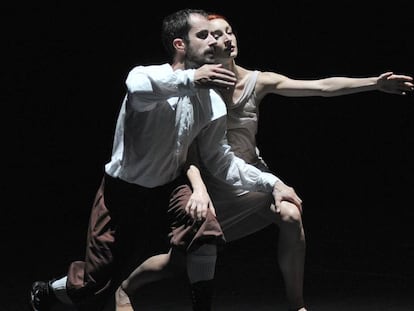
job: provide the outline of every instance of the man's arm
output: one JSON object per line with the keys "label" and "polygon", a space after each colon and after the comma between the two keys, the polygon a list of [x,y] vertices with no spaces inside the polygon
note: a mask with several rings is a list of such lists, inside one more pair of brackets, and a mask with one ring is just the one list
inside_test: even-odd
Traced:
{"label": "man's arm", "polygon": [[222,68],[222,65],[216,64],[210,64],[204,65],[197,69],[191,69],[183,70],[179,69],[175,70],[168,64],[163,65],[141,66],[134,67],[128,74],[125,82],[128,90],[128,99],[131,107],[137,111],[148,111],[155,108],[159,102],[164,102],[171,97],[188,96],[192,95],[196,92],[198,88],[210,88],[214,87],[223,88],[227,88],[235,85],[236,79],[232,71]]}
{"label": "man's arm", "polygon": [[230,147],[227,143],[226,134],[226,116],[223,116],[213,121],[198,135],[199,153],[200,160],[205,168],[209,170],[210,174],[240,189],[254,191],[271,192],[275,198],[276,212],[280,212],[280,204],[284,201],[288,201],[296,205],[301,212],[302,210],[302,201],[293,188],[287,185],[276,176],[270,173],[264,172],[247,163],[232,152]]}

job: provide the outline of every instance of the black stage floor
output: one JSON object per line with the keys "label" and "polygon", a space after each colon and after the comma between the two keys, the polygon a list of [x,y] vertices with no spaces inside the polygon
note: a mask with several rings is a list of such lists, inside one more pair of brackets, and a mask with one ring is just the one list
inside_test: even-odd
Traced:
{"label": "black stage floor", "polygon": [[[342,310],[395,311],[414,311],[414,276],[412,272],[413,245],[402,243],[390,244],[385,247],[374,242],[362,245],[356,241],[336,241],[308,234],[308,250],[306,266],[305,297],[310,311]],[[228,244],[227,248],[220,254],[216,274],[216,293],[213,310],[220,311],[248,311],[287,310],[281,276],[275,263],[276,245],[274,238],[270,238],[273,229],[269,228],[241,240]],[[72,258],[70,254],[74,247],[70,247],[65,251],[53,252],[53,242],[39,245],[38,253],[24,254],[15,247],[15,254],[19,254],[19,258],[3,266],[6,277],[0,278],[0,290],[1,296],[0,311],[20,311],[27,310],[27,290],[34,279],[48,278],[56,275],[57,271],[61,271]],[[140,296],[135,302],[138,310],[161,311],[159,310],[180,311],[191,310],[187,288],[185,282],[178,280],[167,280],[149,286],[143,289]],[[13,264],[17,265],[17,261],[28,263],[25,269],[13,269]],[[47,250],[55,255],[47,262],[41,254],[46,254]],[[55,311],[68,310],[57,307]]]}

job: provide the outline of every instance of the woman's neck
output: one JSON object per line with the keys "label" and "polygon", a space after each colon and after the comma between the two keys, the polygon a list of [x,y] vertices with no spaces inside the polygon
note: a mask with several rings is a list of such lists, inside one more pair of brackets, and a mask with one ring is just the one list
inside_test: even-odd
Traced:
{"label": "woman's neck", "polygon": [[236,67],[234,59],[230,60],[229,62],[221,64],[223,65],[223,67],[236,73],[235,70],[236,72]]}
{"label": "woman's neck", "polygon": [[[231,87],[226,89],[221,89],[220,92],[227,106],[229,106],[233,105],[233,96],[235,89],[235,87]],[[237,79],[239,79],[238,74],[238,69],[236,65],[234,60],[232,60],[227,63],[223,64],[223,67],[234,72],[235,74]],[[236,81],[236,87],[237,85],[238,81],[237,83]]]}

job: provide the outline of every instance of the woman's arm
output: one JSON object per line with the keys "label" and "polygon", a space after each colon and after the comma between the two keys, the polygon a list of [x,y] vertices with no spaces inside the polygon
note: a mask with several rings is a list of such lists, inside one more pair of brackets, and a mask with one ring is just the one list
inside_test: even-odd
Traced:
{"label": "woman's arm", "polygon": [[314,96],[322,96],[326,97],[333,96],[338,96],[375,90],[398,95],[404,95],[414,90],[413,77],[405,75],[398,75],[391,72],[387,72],[375,77],[351,78],[353,77],[331,77],[313,80],[300,80],[288,78],[286,76],[271,72],[263,72],[259,74],[256,90],[260,98],[270,93],[293,97]]}
{"label": "woman's arm", "polygon": [[193,193],[190,198],[187,204],[185,209],[187,213],[191,215],[192,218],[200,220],[206,218],[208,208],[212,211],[213,215],[216,215],[214,207],[209,195],[206,187],[199,170],[195,165],[191,164],[187,170],[187,176],[190,182],[193,189]]}

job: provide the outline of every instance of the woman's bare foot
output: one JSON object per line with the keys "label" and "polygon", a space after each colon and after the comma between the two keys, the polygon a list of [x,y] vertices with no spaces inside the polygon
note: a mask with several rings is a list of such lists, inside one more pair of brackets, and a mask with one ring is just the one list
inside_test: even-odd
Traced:
{"label": "woman's bare foot", "polygon": [[130,300],[127,294],[122,290],[121,286],[120,286],[115,293],[116,311],[134,311]]}

